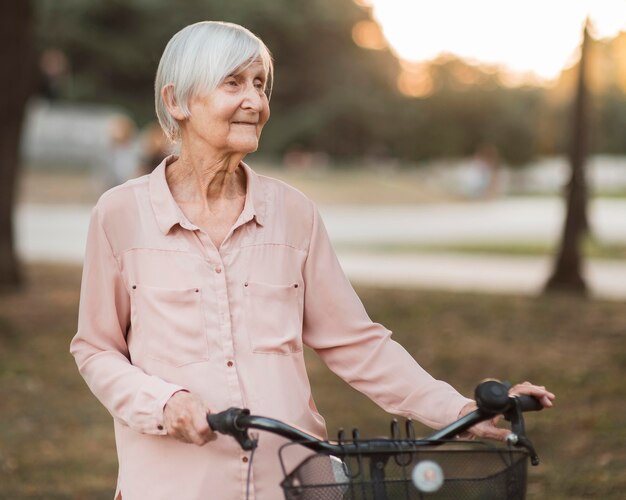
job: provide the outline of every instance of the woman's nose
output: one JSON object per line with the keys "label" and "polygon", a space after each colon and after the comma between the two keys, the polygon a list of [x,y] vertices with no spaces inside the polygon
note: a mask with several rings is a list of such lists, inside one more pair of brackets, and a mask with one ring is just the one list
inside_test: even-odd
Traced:
{"label": "woman's nose", "polygon": [[253,109],[259,111],[263,108],[263,93],[258,90],[254,85],[247,85],[245,91],[242,103],[242,107],[248,109]]}

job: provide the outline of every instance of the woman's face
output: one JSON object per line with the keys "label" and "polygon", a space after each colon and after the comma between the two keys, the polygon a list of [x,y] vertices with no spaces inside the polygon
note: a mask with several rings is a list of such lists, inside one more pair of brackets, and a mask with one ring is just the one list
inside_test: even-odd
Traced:
{"label": "woman's face", "polygon": [[217,154],[241,153],[246,154],[256,151],[261,132],[270,115],[268,99],[265,93],[266,75],[262,62],[257,59],[245,69],[229,76],[210,94],[202,94],[190,99],[189,108],[191,115],[181,123],[183,146],[190,141],[197,143]]}

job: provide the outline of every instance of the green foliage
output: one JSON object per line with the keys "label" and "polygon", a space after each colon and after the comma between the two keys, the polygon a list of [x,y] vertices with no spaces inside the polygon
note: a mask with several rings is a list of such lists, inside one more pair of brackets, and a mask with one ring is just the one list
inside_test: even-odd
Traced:
{"label": "green foliage", "polygon": [[538,120],[543,100],[539,89],[510,89],[494,87],[473,86],[461,91],[443,87],[430,98],[412,103],[405,111],[406,132],[396,138],[397,153],[403,157],[419,159],[443,156],[465,156],[473,154],[478,146],[485,144],[496,145],[500,153],[509,163],[518,164],[528,162],[536,152],[536,137],[533,131],[533,125]]}
{"label": "green foliage", "polygon": [[623,92],[614,88],[598,98],[595,104],[593,125],[591,130],[592,138],[592,145],[594,152],[599,152],[611,154],[624,154],[626,151],[626,98]]}
{"label": "green foliage", "polygon": [[[391,156],[410,161],[446,156],[472,155],[480,145],[493,144],[507,164],[524,164],[539,154],[563,154],[567,146],[569,100],[549,101],[546,89],[503,87],[497,72],[490,72],[450,57],[433,63],[429,68],[435,91],[427,98],[418,99],[402,96],[395,85],[401,67],[389,50],[375,51],[360,48],[352,41],[351,30],[356,22],[370,18],[368,12],[349,0],[238,0],[233,2],[144,0],[35,0],[38,11],[38,47],[57,47],[65,51],[71,63],[71,77],[64,88],[64,98],[76,101],[108,103],[124,106],[141,126],[153,119],[153,80],[160,56],[169,38],[184,26],[204,19],[223,20],[243,24],[262,38],[273,53],[277,67],[272,100],[272,117],[263,134],[261,153],[278,156],[293,148],[324,152],[336,158]],[[592,145],[593,152],[626,154],[626,99],[621,91],[614,90],[598,97]]]}

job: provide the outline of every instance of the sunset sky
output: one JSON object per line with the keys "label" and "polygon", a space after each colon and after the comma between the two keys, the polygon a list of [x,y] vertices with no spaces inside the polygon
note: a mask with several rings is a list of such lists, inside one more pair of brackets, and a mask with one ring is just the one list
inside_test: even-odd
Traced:
{"label": "sunset sky", "polygon": [[[584,19],[590,15],[594,28],[593,35],[598,38],[615,36],[620,30],[626,31],[626,0],[362,0],[354,0],[357,4],[373,6],[373,18],[380,24],[385,39],[401,59],[418,62],[432,59],[444,53],[451,53],[472,61],[503,66],[517,74],[526,74],[529,79],[549,80],[556,78],[561,70],[575,62]],[[381,43],[370,36],[371,48]]]}

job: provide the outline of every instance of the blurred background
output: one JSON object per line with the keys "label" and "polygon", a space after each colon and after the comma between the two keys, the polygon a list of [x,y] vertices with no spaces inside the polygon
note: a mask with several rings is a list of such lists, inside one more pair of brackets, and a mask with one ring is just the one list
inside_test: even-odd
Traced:
{"label": "blurred background", "polygon": [[[155,122],[153,82],[160,55],[171,36],[185,25],[206,19],[240,23],[264,39],[274,56],[276,71],[271,99],[272,117],[264,130],[259,151],[246,160],[254,169],[293,184],[318,203],[342,263],[374,320],[384,323],[430,372],[469,394],[482,377],[540,381],[557,391],[560,405],[553,411],[530,417],[528,426],[545,463],[531,472],[530,495],[535,498],[621,498],[626,488],[626,440],[623,378],[626,359],[626,0],[475,1],[341,0],[189,1],[141,0],[35,0],[16,2],[2,0],[0,106],[4,118],[0,126],[0,419],[0,498],[110,498],[114,490],[116,462],[110,417],[84,386],[66,349],[75,327],[82,257],[90,209],[105,190],[151,170],[172,150]],[[360,425],[369,435],[386,433],[387,416],[335,378],[309,353],[313,390],[330,429]]]}

